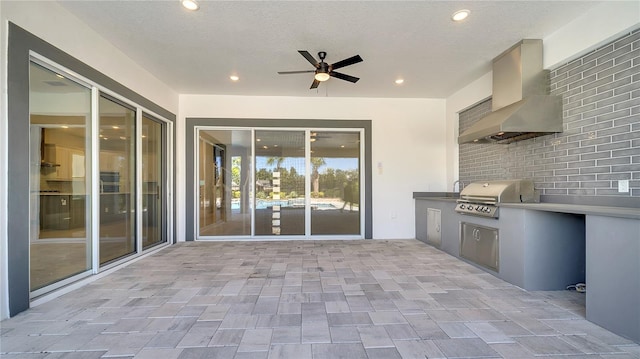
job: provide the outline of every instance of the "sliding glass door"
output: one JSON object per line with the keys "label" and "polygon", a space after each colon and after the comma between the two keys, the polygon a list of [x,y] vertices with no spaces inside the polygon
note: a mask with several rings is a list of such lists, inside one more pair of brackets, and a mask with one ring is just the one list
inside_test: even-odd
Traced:
{"label": "sliding glass door", "polygon": [[350,235],[359,234],[361,221],[360,208],[360,132],[333,131],[312,131],[310,136],[312,176],[311,227],[311,235]]}
{"label": "sliding glass door", "polygon": [[89,223],[86,219],[91,198],[90,193],[90,133],[92,113],[91,100],[91,89],[85,85],[68,79],[59,73],[35,63],[30,63],[30,70],[30,239],[30,290],[38,294],[44,287],[82,275],[88,275],[92,267],[92,245]]}
{"label": "sliding glass door", "polygon": [[227,130],[210,129],[199,131],[197,156],[198,162],[197,171],[198,184],[197,188],[198,206],[198,237],[247,236],[251,235],[253,188],[251,184],[251,166],[252,160],[251,131],[240,129]]}
{"label": "sliding glass door", "polygon": [[305,235],[305,199],[306,195],[305,186],[305,131],[268,130],[255,130],[255,171],[256,175],[255,224],[255,236],[276,235]]}
{"label": "sliding glass door", "polygon": [[105,264],[136,252],[136,207],[136,178],[135,174],[136,152],[135,146],[136,142],[136,110],[114,99],[101,95],[99,101],[99,137],[100,215],[100,245],[99,249],[101,266]]}
{"label": "sliding glass door", "polygon": [[230,236],[266,238],[284,236],[295,238],[303,238],[311,236],[339,236],[362,237],[361,188],[361,130],[328,130],[275,128],[261,129],[225,129],[203,128],[198,130],[197,171],[198,176],[197,197],[198,239],[226,239]]}
{"label": "sliding glass door", "polygon": [[166,169],[167,157],[164,144],[167,143],[166,125],[160,121],[147,114],[143,114],[142,118],[141,151],[142,159],[141,163],[142,181],[142,245],[144,249],[167,242],[167,187],[167,173]]}
{"label": "sliding glass door", "polygon": [[141,108],[118,96],[80,79],[41,59],[33,59],[30,64],[29,79],[30,134],[29,141],[30,194],[29,209],[29,278],[31,297],[36,297],[124,261],[148,248],[168,242],[168,174],[169,123],[147,113]]}

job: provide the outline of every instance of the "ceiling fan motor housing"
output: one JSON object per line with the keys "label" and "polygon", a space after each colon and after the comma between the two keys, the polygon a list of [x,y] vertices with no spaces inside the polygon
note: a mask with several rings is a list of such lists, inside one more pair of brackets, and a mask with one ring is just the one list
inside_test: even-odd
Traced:
{"label": "ceiling fan motor housing", "polygon": [[319,64],[318,71],[317,69],[316,73],[326,73],[330,72],[329,66],[330,65],[324,62],[320,62]]}

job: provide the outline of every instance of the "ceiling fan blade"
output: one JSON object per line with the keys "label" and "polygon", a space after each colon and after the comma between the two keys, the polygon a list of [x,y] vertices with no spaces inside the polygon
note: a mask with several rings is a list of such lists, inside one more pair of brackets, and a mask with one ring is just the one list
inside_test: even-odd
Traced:
{"label": "ceiling fan blade", "polygon": [[314,67],[319,68],[319,63],[308,51],[302,50],[297,51],[310,62]]}
{"label": "ceiling fan blade", "polygon": [[320,81],[314,79],[314,80],[310,88],[310,89],[314,89],[318,87],[320,83]]}
{"label": "ceiling fan blade", "polygon": [[332,71],[328,74],[331,76],[336,78],[354,83],[356,83],[359,79],[359,78],[341,73],[333,71]]}
{"label": "ceiling fan blade", "polygon": [[292,74],[309,73],[313,73],[316,71],[314,70],[304,70],[302,71],[282,71],[277,73],[280,74]]}
{"label": "ceiling fan blade", "polygon": [[337,62],[331,65],[332,70],[333,69],[338,69],[347,66],[357,63],[361,62],[364,60],[358,55],[356,55],[351,57]]}

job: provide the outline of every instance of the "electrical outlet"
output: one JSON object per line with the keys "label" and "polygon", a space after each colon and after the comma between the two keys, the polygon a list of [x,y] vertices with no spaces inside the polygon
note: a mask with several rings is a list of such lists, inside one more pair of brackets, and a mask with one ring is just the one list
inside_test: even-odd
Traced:
{"label": "electrical outlet", "polygon": [[629,180],[619,180],[618,183],[618,192],[628,193],[629,191]]}

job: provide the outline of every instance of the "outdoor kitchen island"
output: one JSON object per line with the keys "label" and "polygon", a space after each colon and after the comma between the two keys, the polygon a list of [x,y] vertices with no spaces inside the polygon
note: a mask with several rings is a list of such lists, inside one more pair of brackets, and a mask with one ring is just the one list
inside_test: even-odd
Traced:
{"label": "outdoor kitchen island", "polygon": [[[587,319],[615,333],[640,343],[640,258],[640,210],[636,207],[610,207],[552,203],[500,204],[500,219],[478,218],[454,212],[456,199],[454,194],[443,193],[415,192],[416,238],[432,245],[437,242],[427,240],[427,232],[438,233],[441,239],[440,249],[454,256],[470,262],[460,256],[460,222],[473,222],[483,226],[494,227],[499,230],[499,269],[495,271],[476,264],[476,266],[526,290],[563,290],[565,286],[543,288],[538,286],[542,272],[548,271],[543,266],[553,266],[553,271],[546,274],[556,276],[562,271],[575,272],[574,266],[583,260],[584,280],[587,285],[586,300],[586,313]],[[426,221],[428,212],[439,211],[441,219],[436,232],[433,218],[430,229]],[[550,238],[560,239],[561,243],[554,243]],[[530,278],[535,278],[536,286],[532,286]],[[577,284],[567,280],[566,285]]]}

